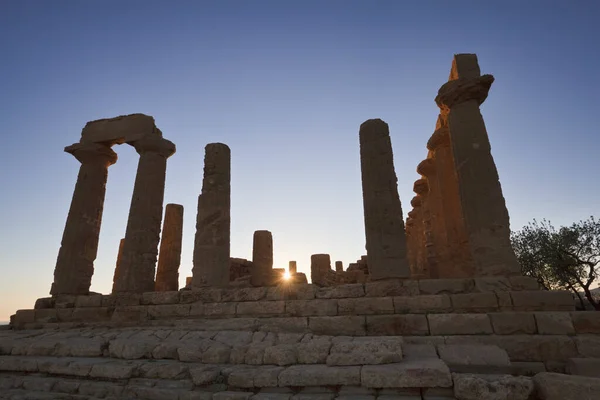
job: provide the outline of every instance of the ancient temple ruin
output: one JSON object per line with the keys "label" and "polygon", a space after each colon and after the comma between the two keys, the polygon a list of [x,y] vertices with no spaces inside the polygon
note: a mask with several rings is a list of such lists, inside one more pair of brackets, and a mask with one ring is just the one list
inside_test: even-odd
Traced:
{"label": "ancient temple ruin", "polygon": [[[211,143],[205,147],[204,178],[198,200],[192,274],[184,288],[178,290],[184,212],[182,205],[167,204],[159,249],[167,159],[175,152],[175,145],[164,138],[151,117],[139,114],[89,122],[84,128],[79,142],[64,149],[82,162],[57,260],[50,297],[39,298],[33,309],[17,311],[11,318],[11,329],[0,331],[0,398],[274,400],[354,400],[597,399],[600,394],[600,312],[577,311],[570,292],[540,290],[536,280],[522,275],[510,242],[509,218],[480,107],[485,100],[495,78],[481,74],[475,54],[455,54],[448,81],[442,85],[435,99],[440,111],[423,160],[416,167],[415,193],[405,218],[398,194],[389,125],[379,119],[366,120],[359,129],[366,254],[346,268],[328,254],[312,254],[309,283],[294,261],[289,261],[289,280],[282,280],[283,270],[272,265],[276,233],[257,228],[253,238],[252,261],[230,257],[231,151],[224,143]],[[110,146],[125,143],[134,146],[140,158],[128,222],[115,264],[113,294],[89,293],[100,229],[108,168],[118,160]]]}

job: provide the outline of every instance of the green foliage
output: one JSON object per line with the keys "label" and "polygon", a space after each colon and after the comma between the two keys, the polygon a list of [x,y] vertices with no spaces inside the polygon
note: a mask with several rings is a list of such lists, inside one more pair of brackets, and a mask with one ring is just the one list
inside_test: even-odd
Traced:
{"label": "green foliage", "polygon": [[511,233],[512,245],[525,275],[535,277],[545,289],[565,289],[573,291],[578,297],[583,307],[584,302],[581,296],[581,290],[596,310],[600,310],[600,305],[590,291],[591,285],[598,280],[600,272],[600,221],[591,216],[588,220],[578,222],[566,227],[561,227],[557,230],[548,220],[539,221],[535,220],[527,225],[520,231]]}

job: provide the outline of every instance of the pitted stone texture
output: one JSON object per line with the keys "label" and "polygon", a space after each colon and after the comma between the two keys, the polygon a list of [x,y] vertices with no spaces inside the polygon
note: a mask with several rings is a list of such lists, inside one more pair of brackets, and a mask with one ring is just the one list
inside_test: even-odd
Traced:
{"label": "pitted stone texture", "polygon": [[334,343],[331,349],[330,354],[327,358],[327,365],[341,366],[348,365],[373,365],[395,363],[402,361],[402,338],[376,338],[366,337],[351,341]]}
{"label": "pitted stone texture", "polygon": [[322,365],[296,365],[287,368],[279,374],[279,386],[285,387],[288,386],[316,386],[361,385],[361,367],[355,366],[333,367]]}
{"label": "pitted stone texture", "polygon": [[426,316],[413,314],[401,315],[394,314],[396,315],[386,315],[366,316],[367,334],[370,335],[382,336],[395,335],[429,335],[429,329]]}
{"label": "pitted stone texture", "polygon": [[427,317],[429,322],[429,326],[431,335],[456,335],[469,334],[473,335],[482,334],[491,334],[492,330],[489,318],[487,314],[429,314]]}
{"label": "pitted stone texture", "polygon": [[330,317],[309,317],[308,319],[310,331],[317,334],[328,335],[339,335],[360,336],[364,336],[366,332],[366,322],[364,316],[334,316]]}
{"label": "pitted stone texture", "polygon": [[491,376],[468,374],[453,374],[454,388],[454,394],[458,400],[526,400],[530,399],[534,391],[534,385],[530,378],[524,377],[516,377],[508,375],[489,375]]}
{"label": "pitted stone texture", "polygon": [[430,358],[431,359],[413,360],[405,360],[401,363],[393,364],[363,366],[361,372],[361,385],[372,388],[414,388],[437,387],[448,387],[452,386],[452,381],[449,369],[441,360]]}
{"label": "pitted stone texture", "polygon": [[519,312],[506,312],[502,313],[491,313],[489,314],[494,331],[497,334],[505,335],[520,334],[533,334],[537,332],[536,322],[533,313]]}
{"label": "pitted stone texture", "polygon": [[566,366],[566,373],[573,375],[577,375],[591,377],[600,378],[600,358],[572,358],[567,361]]}
{"label": "pitted stone texture", "polygon": [[574,327],[577,333],[583,333],[600,334],[600,313],[591,312],[587,311],[582,311],[578,312],[572,312],[571,314]]}
{"label": "pitted stone texture", "polygon": [[538,398],[541,400],[596,400],[600,391],[600,379],[588,377],[566,375],[555,373],[545,372],[540,373],[533,377],[533,380]]}
{"label": "pitted stone texture", "polygon": [[575,331],[570,314],[565,312],[562,313],[558,312],[536,312],[535,317],[539,334],[574,334]]}
{"label": "pitted stone texture", "polygon": [[372,119],[361,124],[359,133],[364,213],[369,271],[370,279],[375,280],[390,278],[405,278],[410,276],[410,270],[407,257],[407,248],[401,203],[398,195],[396,174],[394,169],[392,148],[388,125],[380,119]]}
{"label": "pitted stone texture", "polygon": [[487,373],[509,373],[511,364],[506,351],[496,346],[471,344],[473,345],[438,345],[437,347],[440,358],[446,363],[453,372],[474,373],[484,374]]}
{"label": "pitted stone texture", "polygon": [[179,276],[179,269],[181,256],[183,225],[183,206],[176,204],[167,204],[165,208],[165,215],[161,240],[155,286],[156,292],[177,291],[179,288],[178,280]]}

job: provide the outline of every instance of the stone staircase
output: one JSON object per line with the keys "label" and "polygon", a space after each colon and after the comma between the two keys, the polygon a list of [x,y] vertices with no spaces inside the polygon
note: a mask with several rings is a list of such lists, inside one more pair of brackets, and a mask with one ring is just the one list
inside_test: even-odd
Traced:
{"label": "stone staircase", "polygon": [[217,289],[120,295],[63,296],[38,300],[34,310],[20,310],[12,317],[12,330],[0,331],[0,399],[87,399],[96,398],[129,399],[299,400],[318,399],[367,400],[422,399],[433,400],[502,398],[491,393],[507,393],[507,399],[526,399],[533,395],[536,380],[529,377],[556,372],[595,376],[600,368],[600,313],[575,311],[570,293],[541,291],[526,277],[437,280],[389,281],[321,288],[311,285],[290,285],[271,288]]}

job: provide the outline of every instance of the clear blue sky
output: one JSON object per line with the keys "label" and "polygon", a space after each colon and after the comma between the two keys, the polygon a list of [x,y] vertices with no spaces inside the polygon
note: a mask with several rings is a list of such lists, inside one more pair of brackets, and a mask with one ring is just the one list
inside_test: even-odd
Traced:
{"label": "clear blue sky", "polygon": [[[177,144],[177,152],[168,162],[165,201],[185,205],[181,282],[191,273],[197,197],[201,189],[204,145],[216,141],[228,144],[232,152],[232,256],[250,258],[253,230],[267,229],[273,232],[276,267],[286,267],[288,260],[297,260],[300,271],[308,272],[310,254],[327,252],[346,265],[365,253],[357,129],[368,118],[381,118],[390,124],[400,194],[405,213],[409,211],[416,166],[426,155],[426,142],[434,130],[438,110],[433,100],[440,86],[447,80],[453,53],[476,52],[483,72],[497,77],[483,111],[511,218],[511,227],[517,230],[533,218],[548,218],[558,226],[598,214],[600,165],[597,108],[600,56],[600,1],[295,1],[60,1],[4,0],[0,2],[0,129],[3,151],[0,160],[0,320],[5,320],[18,308],[31,308],[36,298],[47,296],[79,165],[63,148],[78,141],[86,121],[132,113],[152,114],[165,137]],[[110,168],[103,222],[92,290],[109,293],[120,238],[124,235],[138,157],[131,146],[116,146],[120,161]]]}

